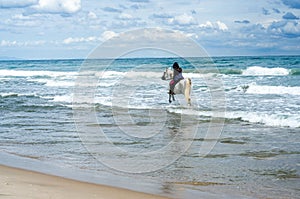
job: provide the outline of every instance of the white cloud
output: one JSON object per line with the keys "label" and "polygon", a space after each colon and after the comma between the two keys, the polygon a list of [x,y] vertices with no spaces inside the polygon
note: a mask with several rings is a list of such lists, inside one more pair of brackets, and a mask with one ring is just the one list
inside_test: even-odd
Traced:
{"label": "white cloud", "polygon": [[118,35],[118,34],[112,31],[106,31],[101,34],[103,35],[101,35],[103,40],[108,40]]}
{"label": "white cloud", "polygon": [[262,43],[258,43],[257,42],[256,47],[263,48],[273,48],[277,46],[277,44],[268,42],[260,42]]}
{"label": "white cloud", "polygon": [[203,24],[199,24],[199,27],[202,29],[215,30],[222,31],[226,32],[224,31],[228,31],[228,26],[224,23],[220,21],[217,21],[213,23],[214,22],[207,21],[207,22]]}
{"label": "white cloud", "polygon": [[206,28],[204,29],[209,28],[213,28],[213,26],[212,22],[208,21],[204,24],[200,24],[199,27],[202,28]]}
{"label": "white cloud", "polygon": [[81,0],[39,0],[38,4],[31,7],[38,11],[42,12],[57,13],[62,13],[71,14],[76,12],[80,10],[81,8]]}
{"label": "white cloud", "polygon": [[78,12],[81,8],[81,0],[0,0],[0,9],[25,8],[23,13],[27,15],[29,15],[37,13],[49,13],[60,14],[63,16],[69,15]]}
{"label": "white cloud", "polygon": [[216,23],[218,27],[219,30],[223,31],[227,31],[228,29],[227,25],[225,23],[218,21]]}
{"label": "white cloud", "polygon": [[148,0],[130,0],[131,2],[144,3],[148,3],[150,1]]}
{"label": "white cloud", "polygon": [[124,20],[133,19],[133,16],[129,14],[123,13],[121,14],[120,14],[118,18]]}
{"label": "white cloud", "polygon": [[300,33],[300,25],[299,23],[295,23],[289,22],[283,27],[283,31],[285,34],[294,35],[298,35],[299,37]]}
{"label": "white cloud", "polygon": [[70,37],[63,40],[63,44],[79,43],[84,42],[91,42],[100,41],[101,39],[101,38],[93,36],[89,37],[74,37],[76,38]]}
{"label": "white cloud", "polygon": [[273,22],[268,28],[269,33],[279,36],[287,37],[292,38],[300,37],[300,25],[298,22],[286,21],[279,21],[277,22]]}
{"label": "white cloud", "polygon": [[37,0],[0,0],[0,8],[18,8],[27,7],[35,4],[39,1]]}
{"label": "white cloud", "polygon": [[5,20],[2,23],[8,26],[15,27],[35,27],[40,25],[40,21],[35,19],[35,18],[31,16],[27,16],[22,14],[16,14],[12,16],[12,17]]}
{"label": "white cloud", "polygon": [[87,37],[69,37],[63,40],[62,44],[66,44],[81,43],[98,42],[100,42],[111,39],[112,38],[118,35],[118,34],[112,31],[104,31],[101,35],[100,37],[93,36]]}
{"label": "white cloud", "polygon": [[168,19],[168,23],[170,24],[181,25],[189,25],[196,24],[196,21],[193,16],[189,15],[188,16],[185,12],[184,14],[177,16],[176,16],[172,18]]}
{"label": "white cloud", "polygon": [[4,47],[11,46],[16,46],[17,44],[17,42],[16,41],[12,41],[2,40],[0,44],[0,46]]}
{"label": "white cloud", "polygon": [[47,42],[42,40],[34,41],[27,41],[21,42],[15,41],[3,40],[0,42],[0,46],[3,47],[20,47],[33,46],[37,46],[42,45],[46,43]]}

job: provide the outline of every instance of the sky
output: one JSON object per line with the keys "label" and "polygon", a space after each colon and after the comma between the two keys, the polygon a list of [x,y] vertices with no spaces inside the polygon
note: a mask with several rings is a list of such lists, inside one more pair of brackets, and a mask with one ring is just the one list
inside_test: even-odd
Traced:
{"label": "sky", "polygon": [[0,58],[45,59],[59,59],[86,58],[93,50],[106,41],[125,32],[141,28],[160,28],[179,32],[197,43],[211,56],[278,55],[300,55],[300,0],[263,0],[255,1],[233,0],[145,0],[121,0],[117,1],[107,0],[0,0]]}

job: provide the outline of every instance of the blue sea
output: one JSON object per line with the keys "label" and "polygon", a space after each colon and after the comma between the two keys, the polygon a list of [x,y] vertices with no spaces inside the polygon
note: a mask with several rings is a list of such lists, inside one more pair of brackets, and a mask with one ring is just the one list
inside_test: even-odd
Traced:
{"label": "blue sea", "polygon": [[[300,56],[249,56],[245,57],[182,58],[122,58],[114,60],[16,60],[0,61],[0,156],[1,164],[26,168],[59,175],[64,174],[69,177],[97,183],[101,183],[178,198],[299,198],[300,168]],[[182,95],[175,95],[176,101],[169,104],[168,99],[168,81],[163,81],[161,77],[166,68],[171,67],[176,60],[183,69],[183,76],[192,79],[191,107],[187,105]]]}

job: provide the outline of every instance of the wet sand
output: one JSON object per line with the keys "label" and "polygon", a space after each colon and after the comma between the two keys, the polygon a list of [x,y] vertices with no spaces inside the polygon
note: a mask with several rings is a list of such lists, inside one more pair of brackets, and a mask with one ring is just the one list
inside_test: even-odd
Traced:
{"label": "wet sand", "polygon": [[29,199],[42,199],[46,198],[63,199],[80,199],[84,198],[91,199],[89,198],[102,199],[115,199],[119,198],[128,199],[162,199],[167,197],[163,197],[139,192],[132,191],[124,189],[107,186],[77,181],[55,176],[40,173],[26,170],[9,167],[0,165],[0,198]]}

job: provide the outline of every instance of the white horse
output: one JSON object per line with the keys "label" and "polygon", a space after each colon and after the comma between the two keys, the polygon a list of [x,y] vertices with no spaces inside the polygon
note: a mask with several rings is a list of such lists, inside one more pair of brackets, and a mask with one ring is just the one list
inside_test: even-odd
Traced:
{"label": "white horse", "polygon": [[[175,85],[173,93],[174,92],[176,94],[183,94],[185,97],[186,101],[188,105],[191,105],[191,96],[190,98],[191,92],[191,88],[192,82],[190,78],[186,78],[181,80]],[[172,80],[173,78],[173,70],[166,68],[165,72],[164,72],[162,77],[160,78],[163,80]],[[169,93],[169,103],[172,103],[171,96],[174,102],[175,100],[174,94]]]}

